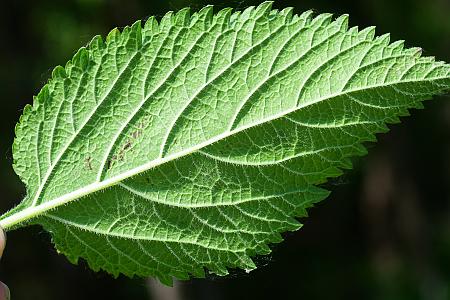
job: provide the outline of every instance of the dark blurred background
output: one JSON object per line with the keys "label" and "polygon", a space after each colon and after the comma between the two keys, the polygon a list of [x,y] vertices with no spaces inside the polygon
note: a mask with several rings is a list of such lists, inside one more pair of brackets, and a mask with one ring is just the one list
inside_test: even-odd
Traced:
{"label": "dark blurred background", "polygon": [[[83,262],[78,266],[72,265],[52,247],[48,234],[38,227],[22,229],[10,233],[5,254],[0,265],[0,278],[10,286],[13,300],[148,299],[391,299],[450,299],[450,96],[443,96],[427,103],[425,110],[413,111],[413,118],[403,119],[403,124],[393,126],[391,132],[380,136],[378,145],[369,145],[369,156],[356,160],[354,170],[326,185],[334,191],[328,199],[310,210],[310,218],[302,220],[306,225],[298,232],[285,235],[285,242],[274,246],[271,256],[256,258],[258,269],[249,274],[234,269],[226,278],[211,277],[176,284],[176,289],[165,289],[157,283],[143,279],[113,278],[104,273],[93,273]],[[0,210],[4,212],[19,202],[24,195],[24,188],[11,167],[12,160],[11,147],[14,127],[25,104],[29,103],[49,77],[54,66],[64,65],[81,46],[86,45],[95,34],[105,35],[114,27],[121,27],[153,15],[161,17],[165,12],[189,6],[196,10],[206,4],[214,4],[216,8],[231,7],[243,9],[260,1],[188,0],[146,1],[130,0],[24,1],[0,0],[0,96],[1,100],[0,121]],[[422,46],[425,55],[435,55],[438,59],[450,61],[450,0],[393,0],[337,1],[315,0],[289,1],[275,1],[275,8],[294,6],[297,13],[311,8],[319,12],[350,13],[350,26],[376,25],[378,34],[391,32],[392,40],[405,39],[407,46]]]}

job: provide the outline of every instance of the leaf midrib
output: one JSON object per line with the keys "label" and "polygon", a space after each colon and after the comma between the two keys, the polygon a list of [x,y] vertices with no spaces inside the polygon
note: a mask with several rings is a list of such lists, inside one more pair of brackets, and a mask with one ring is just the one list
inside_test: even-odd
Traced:
{"label": "leaf midrib", "polygon": [[233,130],[225,132],[192,147],[149,162],[101,182],[96,182],[88,185],[82,188],[35,206],[28,207],[0,221],[0,227],[6,230],[10,228],[58,207],[93,193],[115,185],[128,178],[132,177],[176,159],[186,156],[214,143],[233,135],[248,129],[283,117],[300,109],[331,99],[363,91],[379,88],[411,83],[432,82],[437,85],[436,80],[450,79],[449,74],[441,77],[425,78],[417,80],[397,81],[384,84],[375,85],[349,90],[324,97],[315,100],[279,113],[251,124],[239,127]]}

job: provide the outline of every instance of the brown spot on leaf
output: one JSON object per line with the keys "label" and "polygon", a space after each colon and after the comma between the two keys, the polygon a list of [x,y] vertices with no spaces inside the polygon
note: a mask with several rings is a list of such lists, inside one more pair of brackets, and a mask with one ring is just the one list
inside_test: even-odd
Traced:
{"label": "brown spot on leaf", "polygon": [[93,170],[92,163],[92,157],[89,156],[85,158],[84,162],[85,168],[89,170]]}

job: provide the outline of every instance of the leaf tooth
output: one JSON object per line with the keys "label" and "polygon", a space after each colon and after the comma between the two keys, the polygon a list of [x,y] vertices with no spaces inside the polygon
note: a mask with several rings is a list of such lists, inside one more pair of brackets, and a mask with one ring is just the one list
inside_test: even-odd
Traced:
{"label": "leaf tooth", "polygon": [[206,266],[210,273],[213,273],[220,276],[225,276],[229,274],[229,273],[227,268],[220,264],[212,263],[208,264],[206,264]]}
{"label": "leaf tooth", "polygon": [[304,27],[306,22],[306,20],[305,19],[301,19],[299,15],[296,14],[295,13],[291,19],[290,24],[295,24],[295,26]]}
{"label": "leaf tooth", "polygon": [[83,47],[79,49],[72,59],[72,61],[73,65],[78,67],[83,70],[85,70],[89,64],[89,51],[84,47]]}
{"label": "leaf tooth", "polygon": [[242,264],[239,266],[246,270],[246,272],[249,272],[257,268],[253,260],[247,255],[242,255],[240,258],[240,263]]}
{"label": "leaf tooth", "polygon": [[[271,253],[272,252],[269,246],[265,243],[260,243],[262,244],[259,244],[252,254],[267,255]],[[271,243],[279,243],[283,240],[280,234],[274,234],[268,242]]]}
{"label": "leaf tooth", "polygon": [[119,28],[118,40],[121,40],[128,37],[129,36],[131,31],[131,27],[128,25],[124,26],[121,31]]}
{"label": "leaf tooth", "polygon": [[373,40],[375,36],[376,28],[375,26],[369,26],[360,31],[359,34],[363,39],[363,40],[372,41],[374,41]]}
{"label": "leaf tooth", "polygon": [[363,156],[367,155],[368,152],[366,147],[362,144],[356,144],[355,146],[354,144],[355,155],[358,156]]}
{"label": "leaf tooth", "polygon": [[239,20],[241,13],[240,11],[237,11],[233,13],[230,17],[230,26],[231,26]]}
{"label": "leaf tooth", "polygon": [[388,46],[390,42],[391,37],[389,33],[386,33],[376,37],[374,40],[374,45],[375,43],[377,47],[375,48],[379,49],[382,49]]}
{"label": "leaf tooth", "polygon": [[252,15],[255,9],[255,6],[251,6],[242,11],[239,17],[243,20],[247,20],[247,19],[251,18]]}
{"label": "leaf tooth", "polygon": [[[71,254],[67,252],[63,252],[58,249],[57,248],[57,253],[61,255],[61,254],[66,256],[70,263],[75,264],[73,265],[78,265],[80,259],[81,258],[75,255],[69,255]],[[96,272],[100,271],[100,268],[96,265],[94,265],[88,262],[88,264],[91,269]],[[54,242],[53,242],[54,244],[56,243]]]}
{"label": "leaf tooth", "polygon": [[416,58],[420,58],[422,54],[423,50],[422,48],[418,47],[412,47],[404,50],[404,54],[407,55],[409,55]]}
{"label": "leaf tooth", "polygon": [[200,278],[205,278],[205,269],[202,267],[197,266],[199,265],[193,265],[191,270],[189,272],[193,277]]}
{"label": "leaf tooth", "polygon": [[204,30],[207,30],[213,23],[214,18],[213,7],[212,5],[209,5],[204,7],[197,13],[198,21],[204,24]]}
{"label": "leaf tooth", "polygon": [[410,112],[408,108],[403,108],[405,109],[401,109],[398,114],[399,117],[406,117],[410,116]]}
{"label": "leaf tooth", "polygon": [[337,27],[339,27],[339,30],[343,32],[346,32],[348,28],[349,22],[349,16],[348,14],[344,14],[342,15],[341,15],[337,18],[336,19],[333,23],[336,24]]}
{"label": "leaf tooth", "polygon": [[293,14],[293,8],[291,7],[289,7],[282,10],[281,10],[279,14],[285,17],[285,21],[286,23],[290,23],[292,22]]}
{"label": "leaf tooth", "polygon": [[[23,113],[19,119],[19,123],[20,123],[25,120],[29,118],[31,111],[32,113],[33,108],[31,104],[26,104],[23,110]],[[41,89],[43,90],[46,86],[46,85]]]}
{"label": "leaf tooth", "polygon": [[399,117],[397,116],[393,116],[387,120],[386,121],[387,124],[397,124],[401,122]]}
{"label": "leaf tooth", "polygon": [[262,3],[257,7],[256,8],[254,14],[258,17],[268,16],[271,12],[273,5],[273,1],[266,1]]}
{"label": "leaf tooth", "polygon": [[384,46],[388,46],[390,42],[390,35],[391,34],[387,33],[385,34],[384,34],[378,37],[376,40],[379,41],[380,45]]}
{"label": "leaf tooth", "polygon": [[142,29],[142,20],[136,20],[131,26],[131,30],[134,31],[132,30],[137,30],[138,28]]}
{"label": "leaf tooth", "polygon": [[167,286],[172,287],[173,285],[173,278],[170,276],[165,274],[159,273],[157,276],[158,280],[163,284]]}
{"label": "leaf tooth", "polygon": [[295,215],[298,217],[309,217],[308,209],[314,207],[316,203],[320,202],[326,198],[332,193],[328,190],[322,187],[318,184],[323,184],[327,182],[332,178],[340,176],[344,173],[342,169],[337,166],[331,167],[323,181],[316,183],[320,186],[313,185],[308,190],[308,194],[309,194],[308,198],[303,198],[301,203],[298,207],[298,213]]}
{"label": "leaf tooth", "polygon": [[333,166],[331,167],[327,170],[327,178],[337,177],[342,175],[345,173],[342,170],[336,167]]}
{"label": "leaf tooth", "polygon": [[[296,231],[300,229],[303,225],[294,217],[288,219],[289,224],[286,224],[286,231]],[[283,241],[282,237],[278,232],[278,235],[274,241],[272,241],[278,243]],[[299,217],[301,217],[301,211],[296,209],[294,212],[294,216]],[[279,239],[280,238],[281,238],[281,240]],[[279,236],[279,238],[278,237]]]}
{"label": "leaf tooth", "polygon": [[386,133],[390,131],[389,126],[388,128],[387,122],[383,122],[379,124],[378,133]]}
{"label": "leaf tooth", "polygon": [[357,36],[358,34],[358,26],[354,26],[350,28],[347,32],[348,35],[351,36]]}
{"label": "leaf tooth", "polygon": [[422,101],[417,101],[412,108],[417,109],[424,109],[424,105]]}
{"label": "leaf tooth", "polygon": [[370,134],[367,135],[364,139],[365,142],[377,142],[377,138],[375,134],[370,133]]}
{"label": "leaf tooth", "polygon": [[230,24],[230,20],[232,12],[232,8],[225,8],[221,10],[216,14],[214,16],[214,22],[218,24],[227,26]]}
{"label": "leaf tooth", "polygon": [[189,274],[185,272],[181,271],[174,271],[170,273],[171,276],[179,280],[189,280],[190,278]]}
{"label": "leaf tooth", "polygon": [[151,36],[158,33],[159,31],[159,25],[155,17],[153,16],[149,18],[145,21],[143,33],[144,32],[146,36]]}
{"label": "leaf tooth", "polygon": [[52,78],[59,79],[63,79],[67,78],[67,75],[65,69],[61,66],[57,66],[53,69],[52,74]]}
{"label": "leaf tooth", "polygon": [[189,7],[187,7],[180,10],[175,14],[174,19],[174,25],[179,26],[188,26],[190,22],[191,15],[191,11]]}
{"label": "leaf tooth", "polygon": [[170,27],[172,27],[173,17],[173,11],[169,11],[164,15],[160,21],[160,26],[159,24],[160,30],[161,32],[165,32],[169,30]]}
{"label": "leaf tooth", "polygon": [[400,55],[402,52],[404,48],[404,45],[405,41],[403,40],[399,40],[394,42],[388,46],[391,50],[392,48],[392,54],[390,55]]}
{"label": "leaf tooth", "polygon": [[116,27],[117,28],[113,28],[108,34],[106,38],[106,44],[108,45],[112,43],[117,40],[120,34],[120,32],[118,28]]}
{"label": "leaf tooth", "polygon": [[353,164],[349,157],[342,159],[342,161],[340,163],[340,167],[343,169],[352,169]]}
{"label": "leaf tooth", "polygon": [[36,111],[39,107],[41,105],[46,102],[50,99],[50,84],[46,84],[42,89],[37,96],[33,96],[33,100],[32,111]]}
{"label": "leaf tooth", "polygon": [[303,27],[310,25],[313,19],[314,12],[313,10],[310,10],[306,11],[300,15],[296,15],[294,16],[292,21],[293,23],[299,21],[299,23],[304,23],[302,24],[297,24],[298,26]]}
{"label": "leaf tooth", "polygon": [[142,30],[141,22],[142,21],[138,20],[131,25],[132,26],[126,25],[128,26],[123,27],[122,31],[119,30],[119,32],[117,36],[117,41],[119,42],[123,42],[124,40],[128,40],[131,36],[136,35],[135,37],[137,41],[142,41],[142,37],[140,37],[141,30]]}
{"label": "leaf tooth", "polygon": [[311,26],[316,27],[324,27],[328,26],[331,22],[333,17],[333,14],[329,13],[324,13],[317,16],[312,20],[311,25]]}
{"label": "leaf tooth", "polygon": [[134,22],[131,27],[130,30],[129,35],[133,35],[135,43],[134,42],[135,50],[139,50],[137,49],[141,48],[143,40],[142,35],[142,29],[141,20],[137,20],[139,21]]}
{"label": "leaf tooth", "polygon": [[88,45],[89,50],[93,51],[96,50],[100,50],[104,49],[104,42],[102,37],[100,36],[102,35],[95,35],[91,40]]}

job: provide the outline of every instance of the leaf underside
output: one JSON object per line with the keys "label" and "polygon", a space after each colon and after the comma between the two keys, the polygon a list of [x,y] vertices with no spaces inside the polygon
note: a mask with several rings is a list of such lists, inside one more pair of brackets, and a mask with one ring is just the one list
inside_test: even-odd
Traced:
{"label": "leaf underside", "polygon": [[[327,196],[329,192],[317,186],[351,166],[349,158],[366,154],[363,143],[375,141],[375,134],[388,131],[386,124],[399,122],[399,117],[408,115],[408,109],[423,107],[420,102],[450,89],[450,65],[422,56],[419,48],[404,49],[402,42],[389,43],[389,35],[374,37],[374,27],[359,30],[355,27],[348,29],[347,15],[333,19],[329,13],[314,17],[310,11],[296,16],[290,8],[280,11],[272,10],[270,1],[238,13],[226,8],[215,14],[211,6],[191,15],[188,9],[166,14],[159,23],[152,17],[143,26],[138,22],[120,32],[116,29],[110,32],[105,41],[96,35],[87,48],[82,48],[66,66],[55,68],[51,79],[34,100],[33,106],[26,106],[17,128],[13,149],[15,170],[27,187],[27,196],[19,206],[4,215],[2,220],[24,211],[40,211],[21,224],[40,224],[51,233],[57,249],[75,263],[83,257],[94,270],[102,269],[116,276],[120,274],[158,277],[163,283],[170,284],[173,278],[203,277],[205,269],[223,276],[231,266],[251,270],[256,267],[249,256],[270,253],[268,244],[282,241],[281,232],[298,230],[300,223],[294,218],[306,216],[306,209]],[[52,203],[54,210],[41,211],[46,204]]]}

